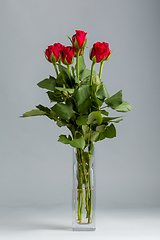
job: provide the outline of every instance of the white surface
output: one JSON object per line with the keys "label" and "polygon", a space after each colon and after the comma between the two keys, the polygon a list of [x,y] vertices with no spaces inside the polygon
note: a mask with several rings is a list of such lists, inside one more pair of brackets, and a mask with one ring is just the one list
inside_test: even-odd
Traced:
{"label": "white surface", "polygon": [[75,232],[71,231],[71,223],[72,219],[71,212],[71,205],[54,205],[56,206],[45,208],[6,208],[0,209],[0,239],[5,240],[37,240],[71,239],[84,239],[91,240],[89,239],[122,240],[120,239],[127,240],[160,240],[160,209],[149,209],[145,210],[139,209],[111,209],[103,211],[97,208],[96,220],[97,224],[97,228],[95,232]]}

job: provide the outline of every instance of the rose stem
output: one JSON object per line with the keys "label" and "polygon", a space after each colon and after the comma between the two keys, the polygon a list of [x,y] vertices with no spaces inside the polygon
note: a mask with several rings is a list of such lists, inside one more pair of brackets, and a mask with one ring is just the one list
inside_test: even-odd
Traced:
{"label": "rose stem", "polygon": [[[79,178],[77,178],[78,182],[77,193],[78,191],[78,200],[77,198],[78,202],[78,216],[79,224],[81,222],[80,209],[80,189],[81,181],[80,183]],[[80,171],[80,164],[78,162],[78,158],[77,160],[77,167]],[[78,148],[77,150],[78,154],[79,154]]]}
{"label": "rose stem", "polygon": [[[82,166],[80,162],[79,166],[80,170],[80,183],[78,185],[79,196],[78,201],[79,210],[78,211],[79,217],[79,221],[81,224],[82,217],[83,207],[84,199],[83,192],[83,188],[82,173]],[[78,152],[79,153],[79,157],[81,160],[81,156],[80,152],[81,154],[81,150],[80,148]],[[81,208],[80,205],[80,197],[81,199]]]}
{"label": "rose stem", "polygon": [[102,70],[104,62],[103,60],[100,65],[99,77],[101,80]]}
{"label": "rose stem", "polygon": [[77,50],[77,60],[76,58],[77,62],[76,60],[77,72],[77,76],[78,82],[79,84],[79,54],[80,50]]}
{"label": "rose stem", "polygon": [[83,187],[82,174],[82,165],[80,168],[80,172],[81,186],[81,192],[80,190],[81,194],[81,202],[80,215],[80,223],[82,220],[83,206],[84,200],[83,191]]}
{"label": "rose stem", "polygon": [[91,166],[90,165],[91,160],[89,156],[89,183],[90,197],[89,206],[89,210],[88,223],[90,223],[91,214],[92,202],[92,190],[91,187],[92,189],[91,182],[90,169]]}
{"label": "rose stem", "polygon": [[69,76],[70,80],[71,78],[71,76],[70,65],[67,65]]}
{"label": "rose stem", "polygon": [[54,65],[53,63],[55,71],[58,78],[58,71],[55,63]]}
{"label": "rose stem", "polygon": [[86,197],[85,195],[86,206],[87,216],[85,217],[88,217],[88,191],[87,187],[88,189],[87,182],[87,177],[85,173],[85,163],[83,155],[83,151],[81,148],[81,153],[82,167],[83,172],[84,176],[85,184],[85,189]]}
{"label": "rose stem", "polygon": [[[90,132],[89,130],[88,143],[88,182],[89,186],[88,184],[87,198],[87,212],[88,224],[90,221],[89,217],[90,209],[89,207],[90,203],[89,195],[90,189],[89,191],[90,187],[90,181],[89,183],[90,179],[90,143],[89,145],[90,137]],[[91,110],[90,111],[91,113]]]}
{"label": "rose stem", "polygon": [[[80,154],[81,160],[81,167],[82,173],[84,177],[85,184],[86,186],[87,181],[85,173],[85,167],[84,163],[85,163],[83,156],[83,151],[81,148],[80,150],[81,156]],[[84,198],[83,185],[82,176],[81,174],[82,187],[82,191],[81,189],[82,194],[81,207],[81,217],[82,219],[83,207],[84,202]]]}
{"label": "rose stem", "polygon": [[90,85],[92,86],[93,73],[94,65],[96,64],[93,62],[92,61],[91,72]]}
{"label": "rose stem", "polygon": [[80,223],[80,193],[79,189],[77,189],[78,195],[78,200],[77,198],[78,202],[78,220]]}
{"label": "rose stem", "polygon": [[[80,186],[81,184],[78,177],[77,176],[78,184],[77,189],[77,193],[78,197],[77,195],[78,207],[78,213],[77,211],[78,215],[78,220],[80,224]],[[80,165],[78,161],[78,158],[80,157],[76,156],[77,164],[77,171],[81,170],[80,169]],[[79,156],[79,151],[77,148],[77,152]]]}
{"label": "rose stem", "polygon": [[[89,212],[88,207],[88,184],[87,180],[85,185],[86,193],[86,209],[87,215],[86,213],[86,218],[88,218],[88,210]],[[88,178],[88,175],[87,176]]]}

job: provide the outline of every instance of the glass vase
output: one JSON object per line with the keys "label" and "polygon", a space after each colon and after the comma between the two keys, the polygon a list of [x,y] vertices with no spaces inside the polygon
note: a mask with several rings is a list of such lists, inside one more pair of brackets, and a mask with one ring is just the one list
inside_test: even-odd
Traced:
{"label": "glass vase", "polygon": [[96,205],[95,198],[95,149],[94,144],[92,147],[90,146],[83,149],[78,148],[74,148],[73,155],[73,189],[72,210],[72,227],[73,231],[94,231],[95,229],[95,203]]}

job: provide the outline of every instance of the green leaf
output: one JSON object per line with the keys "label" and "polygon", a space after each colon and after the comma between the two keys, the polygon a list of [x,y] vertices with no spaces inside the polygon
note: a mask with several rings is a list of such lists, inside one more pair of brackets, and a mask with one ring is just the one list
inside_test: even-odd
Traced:
{"label": "green leaf", "polygon": [[99,136],[99,132],[95,131],[91,131],[90,139],[92,142],[97,140],[98,136]]}
{"label": "green leaf", "polygon": [[70,144],[70,142],[72,139],[70,135],[69,134],[68,139],[66,135],[60,135],[58,141],[64,144]]}
{"label": "green leaf", "polygon": [[57,120],[57,116],[56,115],[52,110],[47,107],[42,106],[44,105],[39,104],[39,105],[35,107],[37,108],[41,111],[45,112],[45,115],[51,119],[55,120],[56,121]]}
{"label": "green leaf", "polygon": [[54,113],[61,118],[65,120],[69,120],[74,114],[75,113],[71,106],[69,106],[65,104],[61,103],[58,103],[56,104],[51,108]]}
{"label": "green leaf", "polygon": [[116,129],[114,125],[112,123],[111,125],[107,127],[103,134],[104,134],[104,136],[108,138],[112,138],[116,137]]}
{"label": "green leaf", "polygon": [[85,141],[87,141],[89,133],[89,129],[90,130],[88,125],[82,125],[82,129]]}
{"label": "green leaf", "polygon": [[43,111],[38,110],[40,109],[34,109],[25,113],[21,116],[19,117],[27,117],[36,116],[40,116],[45,115],[45,112]]}
{"label": "green leaf", "polygon": [[84,134],[89,133],[89,126],[87,125],[82,125],[82,130]]}
{"label": "green leaf", "polygon": [[121,104],[114,109],[118,112],[127,112],[131,110],[133,110],[129,103],[125,101],[123,101],[122,104]]}
{"label": "green leaf", "polygon": [[63,120],[57,120],[57,126],[60,127],[66,126],[68,124]]}
{"label": "green leaf", "polygon": [[81,115],[83,116],[79,116],[76,121],[76,124],[79,125],[85,125],[86,124],[88,120],[88,116],[86,115]]}
{"label": "green leaf", "polygon": [[105,103],[110,107],[113,109],[114,109],[122,103],[122,90],[121,90],[109,98],[105,100]]}
{"label": "green leaf", "polygon": [[90,107],[91,109],[92,102],[90,98],[87,99],[87,100],[80,105],[79,104],[78,111],[79,113],[84,114],[88,114]]}
{"label": "green leaf", "polygon": [[82,137],[82,132],[79,132],[77,129],[74,134],[74,139],[78,139]]}
{"label": "green leaf", "polygon": [[111,122],[118,123],[124,120],[122,119],[121,119],[114,121],[109,121]]}
{"label": "green leaf", "polygon": [[52,92],[48,91],[47,94],[50,100],[50,102],[63,102],[64,101],[62,97],[61,93],[57,92],[59,91]]}
{"label": "green leaf", "polygon": [[119,116],[117,117],[103,117],[103,123],[109,122],[116,119],[121,118],[124,116]]}
{"label": "green leaf", "polygon": [[[84,70],[84,71],[80,73],[79,77],[82,82],[84,79],[85,79],[89,77],[89,81],[90,80],[91,70],[87,69]],[[96,74],[95,70],[94,72],[93,70],[93,76],[97,75]],[[84,84],[84,83],[83,82],[83,84]]]}
{"label": "green leaf", "polygon": [[78,90],[75,97],[76,99],[78,107],[80,105],[91,96],[92,90],[91,86],[87,85],[81,85]]}
{"label": "green leaf", "polygon": [[97,98],[97,97],[94,93],[92,96],[94,101],[92,102],[94,106],[95,104],[95,107],[99,109],[99,107],[101,107],[103,103],[103,101]]}
{"label": "green leaf", "polygon": [[41,88],[47,89],[53,91],[55,90],[56,83],[56,79],[54,77],[50,76],[49,79],[47,78],[38,83],[37,85]]}
{"label": "green leaf", "polygon": [[59,64],[58,67],[58,68],[60,72],[65,71],[63,72],[67,73],[68,76],[68,69],[65,67]]}
{"label": "green leaf", "polygon": [[70,141],[70,144],[72,147],[84,149],[85,145],[85,141],[83,137],[81,137],[77,139],[72,139],[74,140]]}
{"label": "green leaf", "polygon": [[103,119],[101,115],[101,112],[99,111],[94,111],[90,113],[88,117],[88,122],[86,123],[90,124],[93,123],[97,123],[99,125],[102,123]]}
{"label": "green leaf", "polygon": [[58,75],[56,82],[57,83],[57,87],[63,87],[63,84],[66,84],[69,88],[72,87],[72,80],[71,80],[66,72],[67,71],[62,70],[61,71]]}
{"label": "green leaf", "polygon": [[105,85],[102,84],[100,88],[96,93],[97,98],[101,99],[102,100],[106,99],[104,98],[109,98],[109,94],[107,90]]}
{"label": "green leaf", "polygon": [[98,133],[104,132],[104,131],[106,127],[106,125],[100,125],[96,127],[96,132],[100,132]]}
{"label": "green leaf", "polygon": [[44,107],[44,106],[40,104],[37,106],[35,107],[42,111],[48,114],[50,114],[50,110],[51,111],[48,107]]}
{"label": "green leaf", "polygon": [[94,152],[94,146],[93,142],[90,142],[90,151],[89,151],[92,156]]}
{"label": "green leaf", "polygon": [[116,137],[116,129],[114,125],[112,124],[108,126],[104,131],[105,132],[100,133],[99,138],[98,137],[97,141],[103,140],[105,138],[112,138]]}
{"label": "green leaf", "polygon": [[70,41],[72,45],[73,43],[73,42],[71,38],[67,35],[67,36]]}
{"label": "green leaf", "polygon": [[93,76],[93,84],[97,85],[98,89],[97,90],[99,89],[99,86],[100,88],[102,83],[101,80],[98,75],[95,76]]}
{"label": "green leaf", "polygon": [[75,89],[70,88],[66,88],[58,87],[54,87],[58,90],[61,91],[65,91],[71,93],[69,94],[73,94],[74,90]]}
{"label": "green leaf", "polygon": [[101,110],[101,114],[105,115],[106,116],[110,115],[109,114],[107,111],[103,110]]}

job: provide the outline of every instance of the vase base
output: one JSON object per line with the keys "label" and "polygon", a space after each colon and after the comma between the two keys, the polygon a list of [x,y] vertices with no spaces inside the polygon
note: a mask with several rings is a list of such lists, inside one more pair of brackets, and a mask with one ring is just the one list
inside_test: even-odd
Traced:
{"label": "vase base", "polygon": [[87,228],[81,227],[83,228],[72,228],[73,231],[95,231],[97,229],[95,228]]}

